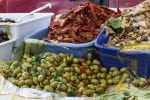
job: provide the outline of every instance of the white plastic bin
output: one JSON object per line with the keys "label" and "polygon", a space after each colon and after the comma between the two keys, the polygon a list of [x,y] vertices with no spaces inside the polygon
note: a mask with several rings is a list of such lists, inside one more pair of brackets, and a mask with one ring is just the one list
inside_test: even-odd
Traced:
{"label": "white plastic bin", "polygon": [[[0,61],[9,60],[11,59],[11,57],[13,49],[13,45],[16,39],[12,36],[14,35],[11,35],[11,39],[7,41],[0,43]],[[0,29],[6,31],[6,29],[2,26],[0,26]]]}
{"label": "white plastic bin", "polygon": [[[51,19],[51,17],[55,14],[51,13],[37,13],[31,16],[27,16],[29,17],[24,18],[24,20],[18,23],[12,23],[8,24],[10,25],[10,30],[12,34],[14,37],[14,38],[18,39],[15,42],[14,46],[17,47],[23,42],[24,37],[25,37],[32,33],[36,30],[43,27],[49,26]],[[5,18],[16,19],[28,13],[0,13],[0,18]],[[0,26],[4,26],[7,24],[5,23],[0,23]]]}

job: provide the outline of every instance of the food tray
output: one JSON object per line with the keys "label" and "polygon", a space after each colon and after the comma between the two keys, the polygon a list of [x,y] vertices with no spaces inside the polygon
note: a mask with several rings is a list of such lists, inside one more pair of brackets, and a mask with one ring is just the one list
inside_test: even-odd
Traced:
{"label": "food tray", "polygon": [[[17,40],[15,43],[15,47],[17,47],[22,43],[24,38],[28,35],[35,31],[36,30],[42,27],[49,26],[49,24],[51,20],[51,17],[55,14],[51,13],[37,13],[35,14],[25,18],[24,19],[23,21],[16,23],[9,23],[11,32]],[[17,19],[18,18],[23,16],[27,14],[28,13],[0,13],[0,17],[3,18]],[[0,26],[6,26],[7,23],[0,23]]]}
{"label": "food tray", "polygon": [[103,66],[108,68],[112,66],[117,66],[115,67],[121,68],[125,66],[129,66],[136,71],[137,71],[138,75],[142,77],[148,78],[150,75],[150,66],[149,68],[150,62],[150,52],[148,51],[140,51],[124,52],[125,53],[121,52],[119,52],[121,51],[117,48],[107,46],[107,47],[102,45],[105,43],[107,43],[108,39],[109,39],[109,35],[106,36],[106,30],[104,30],[106,29],[102,30],[100,34],[99,34],[95,43],[95,47],[99,48],[98,49],[100,54],[100,58],[99,58],[101,61]]}

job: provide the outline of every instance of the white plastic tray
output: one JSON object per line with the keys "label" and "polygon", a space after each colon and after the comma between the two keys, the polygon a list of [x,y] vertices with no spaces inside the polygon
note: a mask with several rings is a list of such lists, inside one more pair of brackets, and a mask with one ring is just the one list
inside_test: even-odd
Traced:
{"label": "white plastic tray", "polygon": [[[18,23],[9,23],[11,32],[14,37],[15,38],[17,39],[14,46],[17,47],[23,42],[24,37],[28,36],[30,34],[36,30],[42,27],[49,26],[51,19],[51,17],[55,14],[51,13],[37,13],[33,15],[25,18],[24,20]],[[16,19],[28,13],[0,13],[0,18],[7,18]],[[4,26],[3,27],[7,24],[5,23],[0,23],[0,26]]]}

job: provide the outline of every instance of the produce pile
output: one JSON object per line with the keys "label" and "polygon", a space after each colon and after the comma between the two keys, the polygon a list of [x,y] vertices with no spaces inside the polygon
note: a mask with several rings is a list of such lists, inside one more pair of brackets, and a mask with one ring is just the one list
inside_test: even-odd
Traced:
{"label": "produce pile", "polygon": [[[24,87],[24,88],[28,87],[46,91],[51,92],[57,93],[66,96],[78,96],[91,97],[99,95],[104,93],[109,86],[119,84],[117,83],[121,81],[119,80],[123,80],[123,82],[127,82],[132,81],[129,71],[127,67],[125,67],[119,70],[118,68],[114,67],[112,67],[109,69],[102,67],[100,62],[98,60],[94,59],[90,53],[85,56],[86,57],[77,58],[72,55],[73,54],[68,54],[58,53],[60,54],[46,52],[42,54],[30,57],[25,60],[21,62],[19,61],[15,61],[11,63],[1,66],[1,75],[3,75],[6,79],[10,81],[14,84],[20,87]],[[146,84],[145,82],[139,79],[134,79],[133,82],[134,85],[143,88]]]}
{"label": "produce pile", "polygon": [[[136,6],[131,9],[128,9],[124,10],[122,15],[120,19],[114,19],[113,19],[109,22],[113,22],[113,24],[111,24],[109,23],[106,28],[107,30],[111,35],[109,39],[108,44],[109,46],[113,46],[119,48],[120,48],[126,45],[142,43],[143,42],[149,42],[150,40],[150,1],[148,0]],[[115,27],[116,23],[118,26],[119,27]],[[114,20],[116,21],[112,21],[112,20]],[[120,28],[119,26],[120,24]],[[117,21],[118,20],[118,23]]]}
{"label": "produce pile", "polygon": [[48,35],[42,40],[48,41],[55,40],[55,41],[71,43],[84,43],[89,42],[95,39],[98,34],[100,31],[100,27],[105,21],[111,17],[115,17],[120,16],[121,13],[118,9],[118,12],[116,12],[110,9],[104,7],[98,6],[94,4],[87,2],[89,3],[84,3],[77,7],[73,9],[72,9],[65,13],[61,15],[55,17],[51,24]]}
{"label": "produce pile", "polygon": [[0,43],[10,40],[9,39],[7,32],[6,32],[2,29],[0,29]]}

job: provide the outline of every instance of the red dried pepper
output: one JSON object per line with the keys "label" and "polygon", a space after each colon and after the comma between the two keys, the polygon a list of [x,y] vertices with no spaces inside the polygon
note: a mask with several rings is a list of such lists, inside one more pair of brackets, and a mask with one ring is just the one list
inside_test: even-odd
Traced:
{"label": "red dried pepper", "polygon": [[85,3],[83,3],[79,6],[75,8],[71,9],[65,13],[58,17],[54,18],[49,29],[49,32],[47,36],[42,40],[48,41],[52,40],[56,40],[61,42],[74,43],[82,43],[89,42],[95,39],[98,34],[99,33],[101,24],[102,24],[108,19],[111,17],[117,17],[121,15],[121,13],[119,9],[118,12],[116,12],[112,10],[105,7],[100,6],[93,4],[89,2]]}

